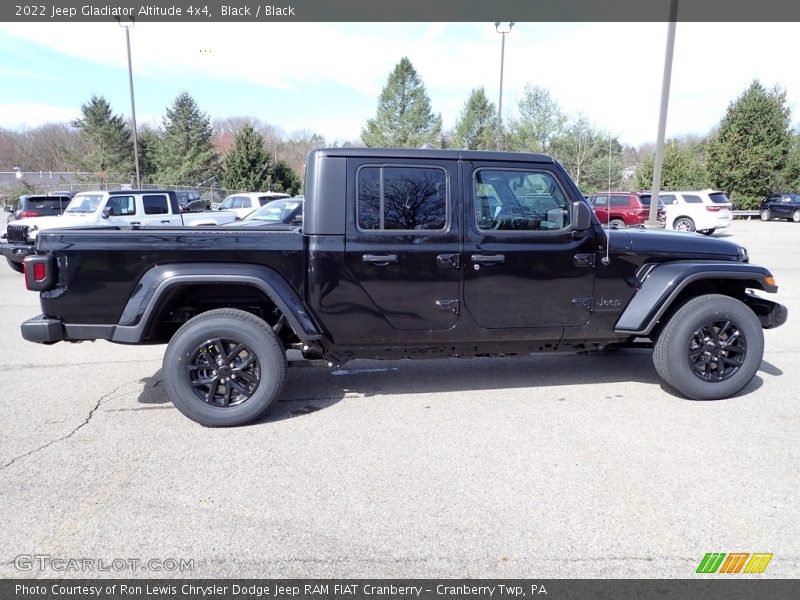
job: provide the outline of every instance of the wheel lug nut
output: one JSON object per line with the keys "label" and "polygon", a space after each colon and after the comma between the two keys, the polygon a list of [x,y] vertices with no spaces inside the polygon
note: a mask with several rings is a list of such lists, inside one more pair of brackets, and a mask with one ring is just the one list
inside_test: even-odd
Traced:
{"label": "wheel lug nut", "polygon": [[234,375],[233,373],[231,376],[231,379],[235,379],[236,377],[235,373]]}
{"label": "wheel lug nut", "polygon": [[235,368],[235,365],[232,361],[229,366],[231,368]]}

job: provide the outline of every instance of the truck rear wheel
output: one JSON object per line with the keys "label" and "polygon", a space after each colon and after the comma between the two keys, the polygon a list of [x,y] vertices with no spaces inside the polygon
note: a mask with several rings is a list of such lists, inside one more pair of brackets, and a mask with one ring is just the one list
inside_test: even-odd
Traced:
{"label": "truck rear wheel", "polygon": [[759,320],[750,308],[740,301],[725,295],[710,294],[694,298],[681,307],[668,321],[655,343],[653,354],[653,363],[660,377],[668,384],[689,398],[697,400],[711,400],[729,397],[737,393],[751,381],[760,366],[763,354],[763,332]]}
{"label": "truck rear wheel", "polygon": [[218,427],[242,425],[253,421],[266,412],[279,393],[285,379],[286,363],[285,352],[270,326],[263,320],[249,313],[233,309],[218,309],[203,313],[185,323],[175,334],[169,343],[163,359],[163,370],[167,394],[177,409],[191,419],[205,426]]}

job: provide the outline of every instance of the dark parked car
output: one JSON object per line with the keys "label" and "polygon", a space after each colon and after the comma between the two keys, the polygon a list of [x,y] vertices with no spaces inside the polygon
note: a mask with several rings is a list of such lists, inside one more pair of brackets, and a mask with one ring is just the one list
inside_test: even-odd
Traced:
{"label": "dark parked car", "polygon": [[800,222],[800,194],[794,193],[771,194],[763,200],[760,207],[760,214],[761,220],[766,221],[774,219],[783,219],[790,220],[797,223]]}
{"label": "dark parked car", "polygon": [[71,196],[66,194],[62,195],[26,195],[20,196],[13,206],[6,206],[6,212],[10,213],[7,220],[9,222],[19,219],[44,216],[56,216],[62,214],[71,200]]}
{"label": "dark parked car", "polygon": [[293,198],[272,201],[257,209],[242,219],[225,225],[227,227],[251,227],[278,226],[298,226],[302,224],[303,198]]}
{"label": "dark parked car", "polygon": [[[643,225],[649,218],[651,194],[647,193],[615,192],[599,192],[589,196],[589,200],[601,223],[612,227],[619,228]],[[666,214],[663,202],[659,199],[659,206],[657,212],[657,219],[664,223]]]}
{"label": "dark parked car", "polygon": [[189,204],[193,202],[199,201],[201,196],[199,192],[195,190],[180,190],[175,192],[178,202],[181,211],[189,211]]}

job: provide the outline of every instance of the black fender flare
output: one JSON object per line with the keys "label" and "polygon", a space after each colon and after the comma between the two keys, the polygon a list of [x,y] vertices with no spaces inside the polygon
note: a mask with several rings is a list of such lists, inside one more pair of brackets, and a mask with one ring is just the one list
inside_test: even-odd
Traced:
{"label": "black fender flare", "polygon": [[303,342],[315,341],[322,337],[321,329],[297,292],[277,271],[262,265],[227,263],[179,263],[156,266],[148,270],[138,282],[122,313],[113,334],[112,341],[122,343],[136,343],[141,342],[161,297],[174,286],[198,283],[233,283],[253,286],[263,292],[281,311],[294,331]]}
{"label": "black fender flare", "polygon": [[772,283],[772,274],[766,268],[746,263],[715,261],[678,261],[656,265],[648,272],[637,291],[628,303],[615,325],[614,332],[635,335],[648,335],[679,294],[690,284],[701,280],[716,279],[738,280],[746,284],[747,288],[758,289],[772,293],[777,292],[777,286]]}

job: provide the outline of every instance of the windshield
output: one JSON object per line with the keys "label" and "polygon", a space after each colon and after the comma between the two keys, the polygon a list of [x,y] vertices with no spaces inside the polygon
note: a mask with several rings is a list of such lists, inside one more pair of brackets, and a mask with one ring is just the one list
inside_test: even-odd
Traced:
{"label": "windshield", "polygon": [[102,198],[102,195],[77,195],[69,204],[65,212],[68,213],[93,213],[97,208]]}
{"label": "windshield", "polygon": [[247,216],[244,220],[253,220],[273,222],[283,222],[291,217],[292,213],[301,205],[298,201],[276,200],[268,203]]}

